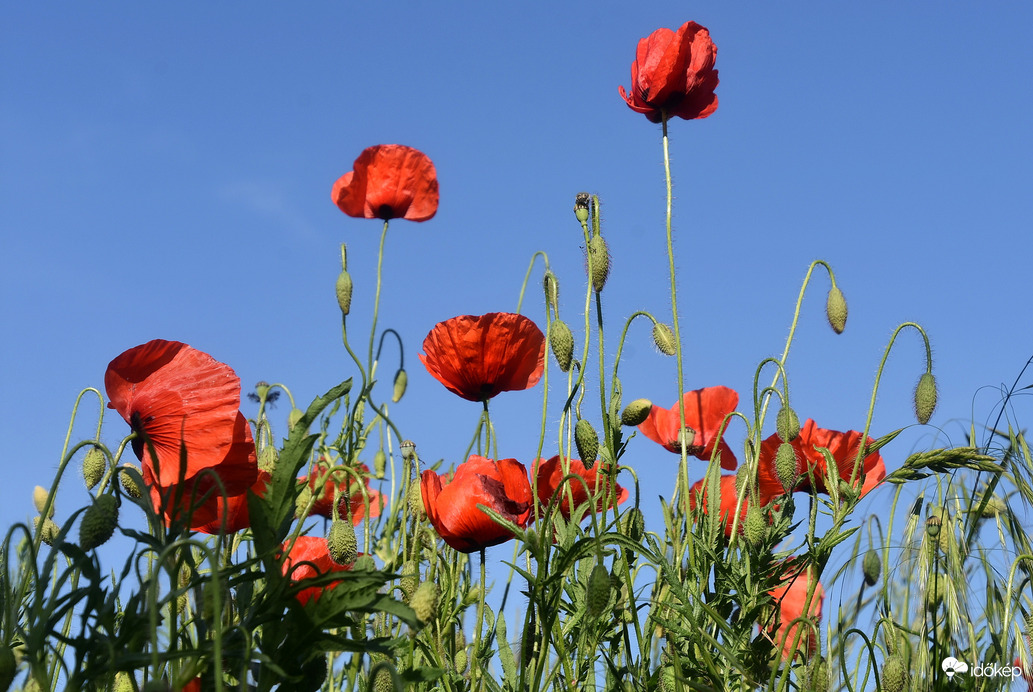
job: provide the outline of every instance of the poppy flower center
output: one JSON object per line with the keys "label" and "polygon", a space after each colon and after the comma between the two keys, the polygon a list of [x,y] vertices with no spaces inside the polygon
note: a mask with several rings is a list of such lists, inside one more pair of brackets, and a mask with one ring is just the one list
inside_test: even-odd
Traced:
{"label": "poppy flower center", "polygon": [[389,220],[397,216],[394,211],[394,209],[391,205],[387,204],[381,204],[378,208],[377,213],[377,217],[384,220]]}

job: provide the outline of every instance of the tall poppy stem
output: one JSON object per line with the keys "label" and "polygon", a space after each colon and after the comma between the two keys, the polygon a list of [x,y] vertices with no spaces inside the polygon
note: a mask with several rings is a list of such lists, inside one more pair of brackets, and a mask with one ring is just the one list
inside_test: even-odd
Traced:
{"label": "tall poppy stem", "polygon": [[[479,552],[480,554],[480,589],[478,605],[478,621],[475,636],[475,642],[473,654],[478,661],[482,660],[480,653],[480,644],[484,622],[486,579],[485,548],[481,548]],[[484,670],[478,667],[478,676],[476,681],[477,685],[476,689],[484,689]]]}
{"label": "tall poppy stem", "polygon": [[382,279],[382,269],[386,236],[390,221],[385,219],[380,240],[378,255],[376,280],[375,295],[368,353],[368,366],[370,373],[370,381],[374,380],[375,369],[373,359],[374,346],[376,338],[377,325]]}

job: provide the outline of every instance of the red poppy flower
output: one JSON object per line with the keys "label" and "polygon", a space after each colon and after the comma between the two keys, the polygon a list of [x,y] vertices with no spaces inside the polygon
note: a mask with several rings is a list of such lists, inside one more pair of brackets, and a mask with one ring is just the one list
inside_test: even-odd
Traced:
{"label": "red poppy flower", "polygon": [[660,123],[664,111],[669,118],[676,116],[685,119],[705,118],[716,110],[718,101],[715,90],[719,83],[718,72],[714,68],[717,50],[707,29],[689,20],[677,32],[662,27],[639,41],[631,71],[632,79],[629,94],[622,85],[618,91],[632,110],[644,114],[651,122]]}
{"label": "red poppy flower", "polygon": [[[730,538],[732,533],[733,515],[737,502],[736,475],[722,475],[719,482],[719,494],[720,500],[719,515],[724,525],[725,535]],[[689,495],[690,508],[701,506],[706,513],[707,508],[706,478],[697,482],[690,488]],[[749,501],[749,493],[744,498],[740,509],[738,529],[740,533],[743,533]],[[762,507],[768,504],[771,497],[761,493],[759,497],[759,502]]]}
{"label": "red poppy flower", "polygon": [[352,217],[385,219],[402,218],[414,221],[424,221],[433,217],[437,210],[439,198],[438,183],[434,166],[430,159],[420,151],[403,145],[378,145],[367,148],[356,160],[353,169],[337,180],[332,189],[332,200],[343,212]]}
{"label": "red poppy flower", "polygon": [[[185,494],[180,498],[180,507],[191,512],[190,517],[190,528],[195,531],[213,535],[218,534],[221,528],[227,535],[250,527],[247,492],[235,496],[223,497],[213,481],[206,484],[199,483],[195,486],[197,494],[192,500],[190,496]],[[259,470],[257,480],[250,490],[259,497],[263,497],[271,480],[270,472]],[[171,489],[158,494],[166,498],[165,506],[169,506],[173,496]],[[191,500],[196,503],[201,500],[200,504],[190,507]],[[152,486],[152,499],[155,495],[156,486]]]}
{"label": "red poppy flower", "polygon": [[[736,468],[737,460],[729,445],[723,438],[717,443],[717,437],[726,416],[734,411],[738,403],[738,396],[735,391],[723,386],[716,386],[686,392],[683,397],[685,424],[693,433],[692,438],[687,445],[687,453],[708,462],[716,446],[720,453],[722,469],[732,470]],[[657,406],[652,406],[648,418],[637,427],[647,437],[674,453],[681,454],[679,435],[681,421],[678,403],[670,409],[664,409]]]}
{"label": "red poppy flower", "polygon": [[[793,624],[793,621],[804,616],[809,580],[808,569],[803,569],[787,577],[780,586],[769,592],[779,610],[770,631],[777,646],[781,647],[784,660],[791,660],[795,652],[793,645],[796,634],[797,627],[801,627],[798,646],[806,647],[807,655],[811,656],[817,651],[818,639],[811,627],[802,623]],[[815,587],[808,615],[816,620],[821,618],[824,595],[824,588],[819,581]]]}
{"label": "red poppy flower", "polygon": [[485,401],[504,391],[531,389],[539,380],[544,369],[545,337],[533,321],[521,315],[509,313],[490,313],[479,316],[466,315],[452,318],[436,325],[423,341],[424,354],[418,354],[429,373],[455,394],[470,401]]}
{"label": "red poppy flower", "polygon": [[[575,508],[589,501],[589,491],[596,500],[596,511],[602,511],[604,505],[612,506],[608,480],[608,470],[606,465],[597,462],[591,469],[585,469],[583,462],[578,459],[569,459],[569,473],[584,478],[585,484],[573,479],[562,486],[559,485],[565,476],[559,455],[546,460],[539,459],[535,463],[533,472],[537,478],[537,491],[539,502],[544,506],[549,504],[557,493],[557,488],[561,488],[558,498],[560,513],[569,520],[571,514],[570,497]],[[629,498],[629,491],[618,484],[616,488],[618,505]],[[571,491],[568,497],[567,488]]]}
{"label": "red poppy flower", "polygon": [[421,478],[421,489],[425,512],[438,534],[450,546],[459,551],[468,553],[505,542],[514,536],[511,532],[491,519],[478,505],[484,505],[523,529],[530,522],[532,494],[525,466],[513,459],[492,460],[477,456],[473,456],[457,467],[451,480],[430,470],[424,471]]}
{"label": "red poppy flower", "polygon": [[[827,484],[828,470],[826,459],[817,448],[827,448],[836,462],[839,476],[843,481],[848,481],[851,477],[862,434],[857,431],[840,432],[818,428],[812,419],[807,419],[796,438],[791,443],[797,459],[797,470],[799,479],[793,491],[808,491],[812,489],[808,469],[814,474],[814,492],[828,494]],[[760,454],[758,479],[761,491],[776,495],[784,492],[775,467],[775,457],[782,440],[774,433],[763,441]],[[862,466],[855,481],[855,487],[859,487],[862,496],[876,487],[887,475],[885,465],[879,452],[873,452],[864,458]],[[874,438],[868,437],[866,444],[874,443]]]}
{"label": "red poppy flower", "polygon": [[105,386],[110,400],[109,407],[117,410],[137,434],[132,443],[134,451],[142,463],[144,480],[150,485],[155,505],[168,518],[176,513],[164,504],[171,489],[177,487],[179,496],[202,495],[215,482],[200,474],[209,469],[216,472],[228,497],[243,495],[258,479],[257,457],[249,425],[240,410],[240,380],[229,366],[215,360],[209,355],[178,342],[155,340],[124,352],[109,364],[105,376]]}
{"label": "red poppy flower", "polygon": [[[294,584],[333,572],[350,571],[351,565],[339,565],[330,557],[325,538],[310,536],[299,536],[283,559],[283,572]],[[322,592],[336,586],[336,581],[331,583],[303,589],[296,594],[298,601],[303,605],[314,599],[318,599]],[[283,545],[285,549],[290,545],[289,541]]]}
{"label": "red poppy flower", "polygon": [[[351,517],[353,524],[358,525],[366,516],[366,509],[362,492],[356,484],[352,475],[335,469],[327,460],[319,458],[311,475],[298,478],[299,484],[308,484],[309,489],[316,497],[308,516],[321,516],[332,519],[334,497],[338,488],[343,489],[339,503],[339,517]],[[369,500],[369,519],[380,516],[383,506],[383,497],[380,492],[370,487],[368,466],[360,463],[359,468],[364,476],[363,480]],[[347,498],[343,491],[347,490]],[[347,482],[348,488],[343,487]]]}

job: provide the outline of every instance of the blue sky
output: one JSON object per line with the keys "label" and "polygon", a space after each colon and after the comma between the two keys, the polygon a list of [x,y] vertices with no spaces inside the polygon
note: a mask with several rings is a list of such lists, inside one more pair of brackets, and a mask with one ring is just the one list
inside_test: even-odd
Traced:
{"label": "blue sky", "polygon": [[[561,283],[563,315],[579,337],[585,282],[580,230],[570,210],[577,191],[600,194],[614,269],[604,293],[610,354],[626,316],[637,309],[668,311],[660,129],[626,107],[616,92],[628,79],[637,40],[656,29],[693,19],[708,27],[718,48],[720,107],[708,120],[671,123],[677,253],[688,389],[725,383],[747,400],[757,362],[782,350],[802,277],[813,258],[830,262],[851,307],[847,331],[836,337],[824,322],[825,279],[819,275],[807,296],[789,365],[793,402],[801,417],[840,431],[863,426],[876,369],[891,331],[902,321],[919,321],[931,335],[941,398],[930,428],[914,426],[882,452],[890,470],[912,451],[962,439],[970,420],[982,425],[1033,351],[1029,309],[1033,163],[1032,8],[1020,3],[678,3],[548,4],[315,3],[291,6],[262,2],[182,5],[128,3],[52,6],[8,2],[0,11],[0,320],[5,326],[2,347],[3,525],[30,517],[32,486],[49,483],[57,466],[71,406],[82,387],[102,387],[105,367],[120,352],[156,337],[184,341],[233,366],[247,389],[259,380],[286,383],[304,404],[354,372],[340,342],[339,314],[333,295],[341,242],[348,243],[356,299],[349,327],[360,345],[367,339],[379,223],[345,218],[329,200],[330,186],[369,144],[402,143],[424,150],[437,165],[441,188],[440,213],[426,224],[395,222],[389,232],[381,321],[404,338],[410,393],[392,411],[425,458],[459,462],[477,420],[478,406],[452,396],[424,371],[415,355],[432,325],[455,315],[513,309],[531,254],[545,250]],[[889,358],[872,428],[875,435],[912,424],[911,391],[924,366],[921,342],[906,333]],[[656,353],[642,325],[633,327],[622,367],[625,396],[670,405],[677,399],[673,362]],[[536,444],[539,390],[501,396],[492,404],[503,454],[530,463]],[[638,438],[623,461],[639,469],[648,513],[673,484],[674,456]],[[87,501],[74,473],[62,490],[58,518]],[[524,311],[545,327],[538,268]],[[127,429],[116,415],[105,424],[104,439],[114,446]],[[88,437],[96,421],[90,413],[79,421],[73,440]],[[889,493],[871,498],[871,510],[885,514]],[[1018,400],[1020,422],[1029,419],[1029,401]]]}

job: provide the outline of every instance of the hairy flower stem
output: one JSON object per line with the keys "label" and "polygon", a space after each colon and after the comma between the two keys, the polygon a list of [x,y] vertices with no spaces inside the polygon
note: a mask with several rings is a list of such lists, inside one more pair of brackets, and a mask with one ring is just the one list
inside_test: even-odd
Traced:
{"label": "hairy flower stem", "polygon": [[382,269],[386,236],[389,225],[389,221],[385,220],[380,240],[378,255],[374,303],[367,363],[369,368],[371,382],[374,376],[375,368],[373,358],[373,353],[377,326],[382,279]]}

